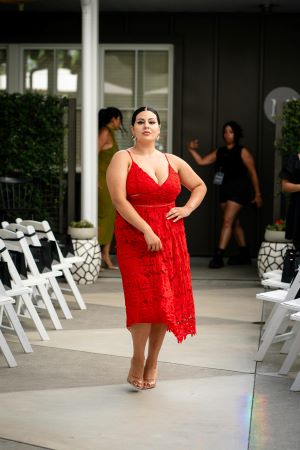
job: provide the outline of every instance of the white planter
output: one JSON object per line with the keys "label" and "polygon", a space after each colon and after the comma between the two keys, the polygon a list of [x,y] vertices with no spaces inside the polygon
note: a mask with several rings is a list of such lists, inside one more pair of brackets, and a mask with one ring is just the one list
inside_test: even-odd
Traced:
{"label": "white planter", "polygon": [[72,274],[75,281],[80,284],[90,284],[96,282],[98,278],[100,270],[101,264],[101,252],[100,245],[95,237],[91,239],[73,239],[72,241],[75,255],[77,255],[83,258],[82,262],[74,264],[71,269]]}
{"label": "white planter", "polygon": [[73,239],[78,239],[83,240],[88,239],[86,240],[96,237],[96,229],[95,227],[91,228],[74,228],[69,226],[68,228],[68,232],[72,238]]}
{"label": "white planter", "polygon": [[268,242],[276,242],[283,243],[292,242],[291,240],[287,240],[285,237],[285,231],[281,231],[273,230],[266,229],[265,231],[264,240]]}

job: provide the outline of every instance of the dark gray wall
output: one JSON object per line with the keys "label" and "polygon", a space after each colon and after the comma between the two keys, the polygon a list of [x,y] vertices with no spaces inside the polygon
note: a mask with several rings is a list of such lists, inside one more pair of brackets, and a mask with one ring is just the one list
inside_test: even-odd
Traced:
{"label": "dark gray wall", "polygon": [[[188,161],[208,184],[208,194],[203,206],[186,221],[189,247],[192,255],[210,255],[217,242],[220,220],[216,191],[212,184],[213,169],[209,167],[201,168],[196,166],[185,149],[189,137],[198,137],[201,143],[201,150],[204,154],[222,143],[221,129],[224,122],[233,119],[241,123],[245,136],[243,142],[252,152],[256,160],[264,198],[264,206],[259,212],[247,207],[241,216],[254,255],[262,239],[265,225],[273,220],[274,125],[264,116],[263,109],[264,98],[273,89],[280,86],[289,86],[300,93],[300,64],[298,55],[300,40],[300,15],[240,15],[162,14],[104,14],[100,16],[100,43],[173,43],[175,48],[174,83],[174,152]],[[11,14],[0,14],[0,42],[70,42],[81,42],[81,15],[72,14],[58,15],[52,14],[42,15]],[[188,195],[183,191],[182,200]]]}

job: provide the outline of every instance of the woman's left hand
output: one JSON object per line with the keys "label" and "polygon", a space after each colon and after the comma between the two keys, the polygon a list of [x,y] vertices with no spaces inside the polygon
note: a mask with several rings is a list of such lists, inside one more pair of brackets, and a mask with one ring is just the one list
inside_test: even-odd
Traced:
{"label": "woman's left hand", "polygon": [[177,207],[175,206],[169,211],[168,212],[166,215],[167,220],[173,220],[171,221],[176,222],[179,220],[189,216],[190,215],[192,211],[191,208],[190,208],[186,206],[181,207]]}
{"label": "woman's left hand", "polygon": [[263,205],[263,201],[261,195],[259,194],[260,195],[256,195],[252,202],[253,204],[257,204],[255,205],[259,208]]}

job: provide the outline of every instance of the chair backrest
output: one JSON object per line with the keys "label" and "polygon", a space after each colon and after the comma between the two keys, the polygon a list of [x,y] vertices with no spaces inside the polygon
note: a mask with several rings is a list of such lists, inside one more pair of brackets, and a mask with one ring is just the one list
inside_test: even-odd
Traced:
{"label": "chair backrest", "polygon": [[297,273],[288,290],[287,295],[285,299],[285,303],[287,301],[293,300],[298,297],[299,297],[300,293],[300,267],[299,265]]}
{"label": "chair backrest", "polygon": [[7,263],[9,272],[11,276],[12,280],[16,286],[18,286],[22,285],[22,280],[15,266],[8,250],[5,245],[4,241],[0,238],[0,254],[2,259]]}
{"label": "chair backrest", "polygon": [[32,220],[22,220],[21,218],[17,218],[15,222],[19,225],[26,226],[32,226],[36,232],[40,240],[41,239],[46,237],[49,241],[53,241],[57,244],[57,248],[59,256],[61,263],[64,259],[64,257],[58,244],[55,236],[50,226],[49,222],[45,220],[41,222],[36,221]]}
{"label": "chair backrest", "polygon": [[15,250],[23,252],[29,269],[32,275],[39,277],[40,273],[36,263],[30,250],[29,245],[23,233],[20,231],[15,232],[7,229],[0,229],[0,237],[4,242],[5,245],[8,250]]}
{"label": "chair backrest", "polygon": [[5,221],[1,223],[3,229],[9,230],[14,232],[21,231],[24,235],[29,245],[41,246],[41,244],[38,236],[36,233],[35,229],[30,225],[27,226],[16,223],[9,223]]}
{"label": "chair backrest", "polygon": [[22,178],[4,177],[0,177],[0,206],[1,220],[14,220],[21,213],[25,213],[33,217],[37,209],[36,207],[35,194],[36,184],[32,178]]}

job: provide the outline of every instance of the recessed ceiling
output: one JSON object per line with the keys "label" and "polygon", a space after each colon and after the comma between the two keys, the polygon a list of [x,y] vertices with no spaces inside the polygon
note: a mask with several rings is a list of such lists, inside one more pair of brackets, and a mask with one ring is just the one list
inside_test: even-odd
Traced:
{"label": "recessed ceiling", "polygon": [[[161,11],[168,12],[192,12],[213,13],[217,12],[232,13],[238,12],[245,13],[255,13],[260,12],[263,8],[266,12],[281,13],[295,13],[300,12],[300,0],[279,0],[272,2],[256,0],[153,0],[149,1],[141,0],[100,0],[100,10],[106,12],[138,12],[136,11],[149,12]],[[80,0],[0,0],[0,11],[11,11],[44,12],[81,12]]]}

